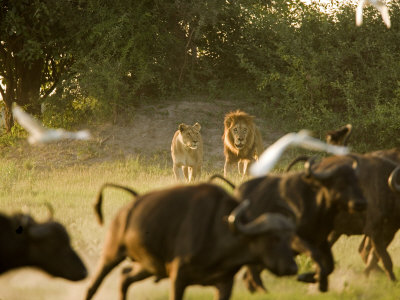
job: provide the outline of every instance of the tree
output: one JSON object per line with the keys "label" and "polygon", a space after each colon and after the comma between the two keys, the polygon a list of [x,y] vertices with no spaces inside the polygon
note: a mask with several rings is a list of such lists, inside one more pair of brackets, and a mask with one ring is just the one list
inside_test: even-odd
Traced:
{"label": "tree", "polygon": [[15,102],[22,106],[25,106],[28,111],[36,114],[40,113],[40,104],[55,88],[65,72],[72,63],[72,58],[68,49],[68,41],[67,26],[71,10],[77,8],[77,4],[72,6],[70,1],[64,0],[2,0],[0,4],[0,77],[1,83],[0,90],[5,106],[6,131],[9,131],[13,125],[13,120],[11,111],[12,103]]}

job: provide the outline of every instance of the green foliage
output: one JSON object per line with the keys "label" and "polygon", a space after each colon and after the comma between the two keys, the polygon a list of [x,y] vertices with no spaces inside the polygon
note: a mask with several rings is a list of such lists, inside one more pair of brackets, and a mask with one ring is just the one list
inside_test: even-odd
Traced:
{"label": "green foliage", "polygon": [[[70,126],[83,120],[112,116],[114,122],[118,113],[144,100],[182,94],[206,94],[212,97],[252,97],[264,111],[266,118],[285,122],[284,130],[296,130],[303,127],[313,130],[322,136],[325,131],[351,122],[362,133],[376,134],[379,138],[366,138],[358,134],[352,138],[363,149],[392,146],[398,142],[389,136],[396,130],[399,93],[400,61],[400,36],[396,21],[400,14],[400,5],[396,2],[390,3],[390,14],[394,24],[390,30],[385,27],[377,11],[371,7],[364,9],[364,25],[355,27],[355,4],[337,0],[332,3],[339,7],[332,9],[330,5],[315,4],[307,5],[299,0],[266,2],[251,0],[229,1],[195,1],[191,0],[171,1],[138,0],[134,5],[128,0],[105,1],[101,0],[80,0],[72,6],[69,0],[49,1],[37,0],[28,5],[26,1],[2,1],[0,15],[0,46],[1,81],[8,84],[10,50],[30,72],[14,75],[14,82],[30,82],[16,89],[7,101],[27,101],[27,106],[44,101],[53,104],[44,118],[46,123],[53,126]],[[32,96],[40,90],[41,99],[34,101]],[[11,50],[11,44],[20,46]],[[12,43],[22,40],[22,44]]]}
{"label": "green foliage", "polygon": [[[397,141],[391,137],[399,129],[397,113],[399,109],[398,94],[398,79],[400,75],[399,34],[395,28],[388,30],[384,26],[377,11],[370,8],[366,9],[364,25],[358,28],[354,24],[355,7],[351,5],[340,7],[334,15],[322,14],[318,5],[305,5],[298,1],[291,1],[292,14],[288,16],[285,11],[265,10],[255,10],[262,15],[257,17],[259,27],[248,26],[253,29],[246,31],[246,38],[258,43],[245,42],[242,46],[251,50],[238,53],[241,66],[254,77],[265,111],[266,117],[288,121],[288,129],[310,128],[319,134],[350,122],[361,131],[355,135],[351,138],[364,149],[374,147],[386,147],[396,145]],[[400,15],[399,5],[393,3],[390,12],[393,19]],[[267,26],[274,20],[281,20],[279,25]],[[257,38],[262,31],[269,39]],[[292,21],[296,15],[296,22]]]}

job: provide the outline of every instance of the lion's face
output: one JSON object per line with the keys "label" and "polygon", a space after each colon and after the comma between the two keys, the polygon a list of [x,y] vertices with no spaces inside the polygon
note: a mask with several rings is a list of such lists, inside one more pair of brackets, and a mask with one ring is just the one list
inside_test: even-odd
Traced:
{"label": "lion's face", "polygon": [[199,144],[201,141],[201,136],[200,131],[201,127],[199,123],[197,123],[193,125],[194,126],[184,124],[180,124],[179,126],[179,130],[181,134],[182,139],[181,140],[184,145],[189,148],[194,150],[198,148]]}
{"label": "lion's face", "polygon": [[245,146],[247,141],[249,131],[248,125],[244,122],[238,122],[240,123],[232,124],[234,125],[230,128],[230,132],[233,138],[234,144],[235,147],[240,150],[241,149]]}

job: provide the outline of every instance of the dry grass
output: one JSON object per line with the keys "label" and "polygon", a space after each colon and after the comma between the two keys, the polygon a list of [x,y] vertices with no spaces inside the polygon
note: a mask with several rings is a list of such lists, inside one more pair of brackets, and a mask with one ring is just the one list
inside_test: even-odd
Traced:
{"label": "dry grass", "polygon": [[[206,179],[209,175],[222,172],[223,160],[221,135],[223,130],[222,120],[225,112],[243,107],[236,103],[224,102],[220,104],[196,101],[194,114],[187,113],[194,107],[192,102],[173,103],[139,110],[137,117],[126,125],[103,125],[93,130],[97,139],[90,142],[65,142],[47,146],[29,147],[25,141],[0,149],[0,211],[8,213],[19,211],[24,206],[28,207],[35,218],[40,220],[48,217],[45,202],[51,203],[55,210],[55,218],[65,225],[72,238],[72,243],[84,260],[92,276],[102,248],[105,231],[116,211],[131,199],[125,192],[112,190],[106,191],[103,207],[105,218],[105,226],[99,226],[94,215],[92,204],[99,188],[105,182],[114,182],[127,185],[142,193],[174,184],[169,149],[170,141],[177,125],[181,122],[193,123],[198,120],[202,125],[205,142],[205,166],[202,179]],[[389,281],[383,274],[375,274],[367,279],[363,274],[363,265],[357,253],[360,237],[342,237],[333,249],[337,267],[330,277],[330,291],[324,295],[316,291],[316,286],[299,283],[293,278],[277,278],[266,271],[262,274],[270,293],[249,295],[238,276],[232,300],[279,299],[361,299],[397,299],[400,289],[398,285]],[[90,279],[77,283],[51,278],[38,270],[22,269],[0,276],[0,300],[68,300],[83,299]],[[132,286],[129,293],[131,299],[144,300],[167,299],[169,284],[167,279],[155,285],[150,279]],[[117,299],[118,294],[119,274],[120,268],[116,268],[106,279],[96,295],[95,300]],[[268,128],[268,120],[261,120],[254,108],[249,111],[257,116],[256,122],[263,131],[264,142],[268,145],[281,134]],[[191,287],[186,294],[187,300],[213,299],[213,288]],[[400,241],[396,236],[389,249],[395,264],[395,272],[399,278]],[[300,152],[289,150],[276,170],[282,170],[284,165]],[[300,256],[297,261],[302,270],[312,267],[310,259]]]}

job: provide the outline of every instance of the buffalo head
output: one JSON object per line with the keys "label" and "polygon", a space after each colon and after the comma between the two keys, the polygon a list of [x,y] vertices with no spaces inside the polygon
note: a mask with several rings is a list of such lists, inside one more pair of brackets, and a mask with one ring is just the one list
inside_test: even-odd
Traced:
{"label": "buffalo head", "polygon": [[294,259],[293,252],[290,245],[295,231],[295,225],[291,220],[281,214],[275,213],[264,213],[252,221],[244,224],[241,220],[244,213],[250,204],[250,200],[244,200],[240,205],[235,208],[229,216],[228,220],[230,228],[233,232],[244,235],[249,238],[249,248],[252,254],[267,268],[272,272],[279,276],[296,274],[298,269]]}
{"label": "buffalo head", "polygon": [[329,203],[333,205],[337,205],[352,212],[355,211],[362,211],[366,209],[367,205],[367,201],[365,198],[359,185],[358,174],[358,160],[356,155],[347,155],[343,162],[326,168],[321,164],[315,167],[318,170],[313,170],[314,158],[309,159],[305,164],[306,176],[321,186],[321,192],[320,197],[322,196],[328,199]]}
{"label": "buffalo head", "polygon": [[65,229],[59,222],[49,221],[44,223],[35,223],[27,225],[22,233],[26,235],[28,240],[27,247],[27,257],[28,265],[38,267],[53,276],[60,277],[73,281],[83,280],[87,275],[87,271],[82,261],[75,251],[71,248],[70,241],[67,231]]}

